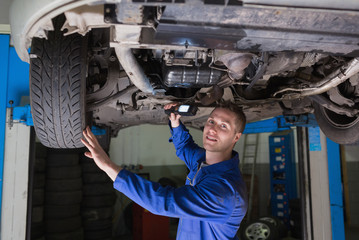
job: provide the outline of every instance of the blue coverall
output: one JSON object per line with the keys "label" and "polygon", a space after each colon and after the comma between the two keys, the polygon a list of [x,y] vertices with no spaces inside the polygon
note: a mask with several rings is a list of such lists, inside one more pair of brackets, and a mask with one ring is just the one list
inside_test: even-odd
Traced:
{"label": "blue coverall", "polygon": [[205,161],[205,150],[194,143],[192,138],[185,126],[181,123],[179,127],[171,129],[172,137],[169,141],[173,141],[176,151],[177,156],[185,162],[190,171],[187,177],[185,186],[179,188],[163,187],[158,183],[148,181],[124,169],[120,171],[114,183],[114,188],[123,193],[142,207],[155,214],[172,217],[180,218],[177,234],[177,240],[218,240],[237,239],[236,234],[240,224],[246,213],[248,203],[246,187],[238,167],[239,163],[238,153],[233,151],[232,158],[226,161],[211,165],[201,167],[201,163]]}

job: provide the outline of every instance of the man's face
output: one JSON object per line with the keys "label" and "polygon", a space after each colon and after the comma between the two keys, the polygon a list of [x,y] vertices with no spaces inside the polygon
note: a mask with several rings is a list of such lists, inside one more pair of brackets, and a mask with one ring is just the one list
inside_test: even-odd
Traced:
{"label": "man's face", "polygon": [[236,115],[229,110],[221,108],[217,108],[212,112],[207,121],[204,127],[203,136],[203,145],[206,151],[215,152],[220,152],[227,153],[228,151],[232,151],[234,144],[237,142],[241,135],[241,133],[237,132],[236,125]]}

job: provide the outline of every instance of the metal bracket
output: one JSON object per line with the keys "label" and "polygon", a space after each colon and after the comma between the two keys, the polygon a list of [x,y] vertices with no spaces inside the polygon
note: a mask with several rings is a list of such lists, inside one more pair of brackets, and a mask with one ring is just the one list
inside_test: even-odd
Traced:
{"label": "metal bracket", "polygon": [[13,126],[14,122],[15,121],[17,122],[15,123],[20,123],[24,124],[28,126],[33,126],[33,120],[31,112],[31,108],[30,105],[26,105],[24,106],[19,106],[11,108],[12,113],[10,116],[10,128]]}
{"label": "metal bracket", "polygon": [[269,132],[275,132],[279,131],[288,130],[292,127],[298,126],[303,127],[309,127],[318,126],[318,125],[313,114],[309,114],[305,115],[301,115],[281,116],[275,117],[273,118],[260,121],[257,122],[247,123],[243,133],[246,134],[254,133]]}

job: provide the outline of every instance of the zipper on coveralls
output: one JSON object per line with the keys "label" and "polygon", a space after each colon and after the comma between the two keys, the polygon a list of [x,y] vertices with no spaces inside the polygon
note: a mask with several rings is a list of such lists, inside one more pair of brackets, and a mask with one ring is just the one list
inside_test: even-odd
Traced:
{"label": "zipper on coveralls", "polygon": [[194,177],[193,178],[192,183],[190,180],[190,185],[193,186],[195,179],[200,169],[199,167]]}
{"label": "zipper on coveralls", "polygon": [[[192,183],[191,180],[187,175],[187,179],[190,181],[190,185],[193,186],[194,181],[200,169],[199,167],[194,177],[193,178]],[[180,222],[178,235],[179,237],[182,229],[182,219],[181,217]]]}

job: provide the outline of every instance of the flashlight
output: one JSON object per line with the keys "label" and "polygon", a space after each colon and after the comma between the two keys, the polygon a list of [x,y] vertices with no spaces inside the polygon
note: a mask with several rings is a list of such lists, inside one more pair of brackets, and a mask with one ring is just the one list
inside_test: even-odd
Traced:
{"label": "flashlight", "polygon": [[172,113],[178,114],[182,116],[194,116],[196,113],[198,109],[198,107],[191,105],[178,105],[164,111],[168,115],[170,115]]}

